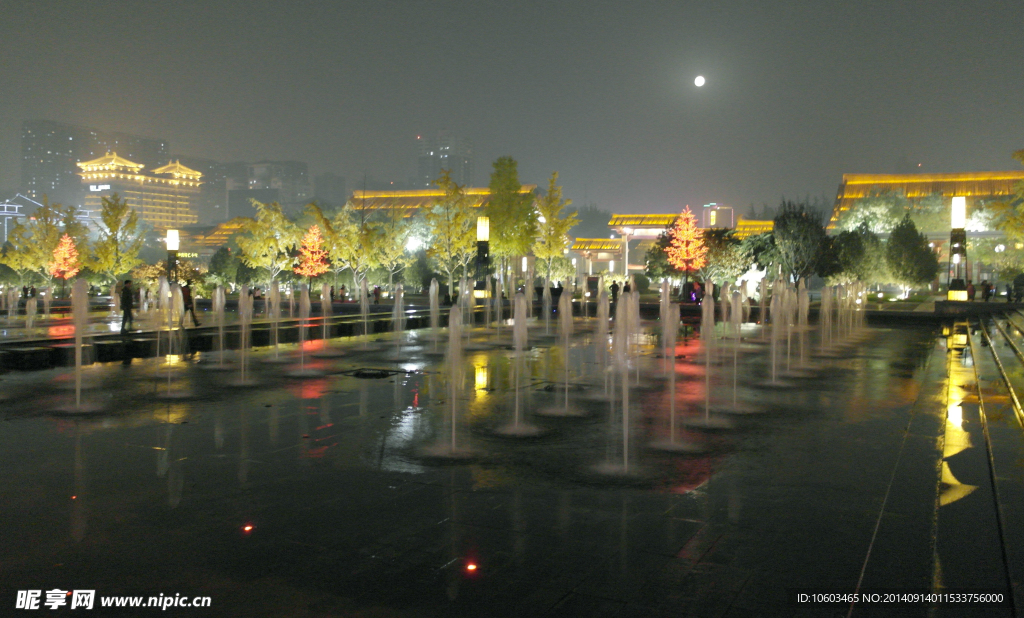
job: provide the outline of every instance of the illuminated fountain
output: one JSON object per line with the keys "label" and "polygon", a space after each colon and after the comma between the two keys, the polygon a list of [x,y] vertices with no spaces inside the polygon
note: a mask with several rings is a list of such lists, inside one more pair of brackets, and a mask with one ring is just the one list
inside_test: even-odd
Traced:
{"label": "illuminated fountain", "polygon": [[672,351],[663,355],[663,361],[668,378],[669,422],[669,433],[668,438],[651,442],[648,447],[654,450],[671,453],[685,454],[702,452],[706,449],[698,444],[683,439],[677,436],[676,397],[676,385],[675,350],[680,322],[680,308],[678,304],[670,303],[665,320],[662,327],[663,349]]}
{"label": "illuminated fountain", "polygon": [[515,351],[513,370],[514,375],[512,388],[514,392],[514,409],[513,422],[499,427],[494,432],[501,436],[511,438],[530,438],[539,436],[543,433],[542,429],[526,422],[521,419],[522,414],[521,409],[522,375],[525,370],[525,353],[528,335],[526,326],[527,318],[527,304],[524,294],[516,293],[513,320],[513,344]]}
{"label": "illuminated fountain", "polygon": [[464,373],[461,308],[456,305],[449,310],[449,326],[447,351],[448,401],[445,407],[448,412],[446,421],[448,431],[440,435],[437,444],[421,448],[420,456],[431,459],[454,460],[467,460],[478,456],[477,452],[461,445],[458,440],[458,427],[459,403],[463,395]]}
{"label": "illuminated fountain", "polygon": [[25,326],[26,330],[31,330],[34,325],[35,317],[37,313],[37,308],[38,302],[36,297],[31,297],[26,300],[25,315],[26,315],[25,322]]}
{"label": "illuminated fountain", "polygon": [[[562,339],[564,366],[563,388],[564,396],[564,406],[553,405],[536,410],[536,414],[544,416],[567,417],[578,417],[585,416],[586,412],[578,407],[570,404],[569,399],[570,384],[569,379],[570,351],[570,339],[573,331],[572,299],[567,286],[560,297],[558,309],[559,315],[559,333]],[[525,297],[523,303],[525,309]]]}
{"label": "illuminated fountain", "polygon": [[345,355],[344,351],[337,347],[330,345],[330,323],[333,313],[332,286],[325,282],[322,287],[321,294],[321,308],[323,319],[322,339],[323,343],[322,349],[312,355],[318,358],[337,358]]}
{"label": "illuminated fountain", "polygon": [[726,419],[711,414],[711,375],[712,357],[717,349],[715,334],[715,303],[713,293],[714,287],[713,283],[708,282],[702,302],[702,312],[700,333],[703,349],[702,353],[705,367],[704,375],[705,379],[703,414],[684,419],[684,424],[689,427],[709,430],[732,428],[732,423]]}
{"label": "illuminated fountain", "polygon": [[239,292],[238,305],[239,327],[239,366],[240,374],[238,379],[228,382],[228,386],[243,387],[255,386],[256,382],[249,377],[248,370],[248,358],[251,341],[251,327],[253,316],[253,299],[249,294],[248,285],[242,285]]}
{"label": "illuminated fountain", "polygon": [[41,295],[43,302],[43,314],[45,320],[50,318],[51,309],[52,293],[50,287],[45,287],[41,289]]}
{"label": "illuminated fountain", "polygon": [[325,374],[321,371],[305,367],[305,354],[306,342],[309,336],[311,305],[308,286],[303,285],[301,288],[299,304],[299,323],[298,327],[299,331],[299,366],[288,371],[287,376],[294,378],[312,378],[321,377]]}

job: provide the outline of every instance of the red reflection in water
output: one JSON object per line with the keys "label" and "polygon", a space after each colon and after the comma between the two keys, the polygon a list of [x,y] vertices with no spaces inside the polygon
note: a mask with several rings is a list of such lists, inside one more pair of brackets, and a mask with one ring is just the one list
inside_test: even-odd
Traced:
{"label": "red reflection in water", "polygon": [[255,529],[255,525],[250,522],[246,522],[241,528],[241,532],[243,536],[250,536]]}
{"label": "red reflection in water", "polygon": [[328,382],[326,378],[318,378],[293,383],[288,386],[289,391],[295,396],[301,399],[317,399],[323,396],[326,391],[328,386]]}
{"label": "red reflection in water", "polygon": [[306,351],[310,351],[323,350],[325,343],[323,339],[314,339],[312,340],[308,340],[302,343],[302,349]]}
{"label": "red reflection in water", "polygon": [[63,325],[51,326],[47,328],[48,336],[50,338],[61,338],[74,336],[75,328],[73,324],[68,325]]}

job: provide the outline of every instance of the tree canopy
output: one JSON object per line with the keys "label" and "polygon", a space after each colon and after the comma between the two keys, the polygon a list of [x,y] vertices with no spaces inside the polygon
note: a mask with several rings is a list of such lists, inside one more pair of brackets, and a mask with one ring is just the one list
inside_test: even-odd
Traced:
{"label": "tree canopy", "polygon": [[571,205],[571,200],[562,201],[562,188],[557,185],[558,173],[552,172],[547,193],[536,200],[536,211],[538,215],[538,228],[536,238],[533,244],[533,252],[536,258],[544,262],[546,266],[546,279],[550,281],[552,276],[552,259],[563,257],[565,249],[569,246],[569,231],[576,225],[578,218],[575,212],[570,212],[562,216],[563,212],[567,206]]}
{"label": "tree canopy", "polygon": [[783,202],[779,213],[774,220],[773,236],[778,253],[779,262],[784,272],[796,282],[815,273],[826,239],[826,233],[820,212],[808,210],[805,205],[792,202]]}
{"label": "tree canopy", "polygon": [[261,270],[264,275],[263,281],[269,286],[283,270],[290,269],[294,261],[291,252],[299,240],[300,230],[283,212],[280,205],[275,202],[264,204],[253,200],[253,204],[256,209],[256,217],[245,220],[237,240],[241,253],[241,260],[250,267]]}
{"label": "tree canopy", "polygon": [[893,229],[885,248],[885,260],[893,282],[906,288],[926,284],[935,279],[939,266],[936,254],[928,245],[927,237],[919,232],[907,214]]}

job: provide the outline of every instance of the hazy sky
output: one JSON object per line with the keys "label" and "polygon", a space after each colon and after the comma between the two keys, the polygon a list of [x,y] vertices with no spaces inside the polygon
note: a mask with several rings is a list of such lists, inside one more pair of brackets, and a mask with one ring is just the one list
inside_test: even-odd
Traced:
{"label": "hazy sky", "polygon": [[[178,2],[0,0],[0,188],[15,189],[19,181],[20,126],[23,119],[42,118],[169,139],[173,152],[224,160],[293,159],[307,161],[313,174],[329,171],[346,175],[351,191],[366,172],[378,179],[405,180],[416,172],[416,137],[445,128],[474,142],[477,184],[486,184],[493,159],[508,154],[519,160],[523,182],[542,184],[557,169],[567,197],[618,212],[665,212],[713,201],[740,206],[811,194],[833,196],[844,172],[898,172],[901,160],[933,172],[1019,168],[1009,154],[1024,147],[1024,4],[1019,0],[830,1],[530,1]],[[692,85],[698,73],[708,80],[702,89]]]}

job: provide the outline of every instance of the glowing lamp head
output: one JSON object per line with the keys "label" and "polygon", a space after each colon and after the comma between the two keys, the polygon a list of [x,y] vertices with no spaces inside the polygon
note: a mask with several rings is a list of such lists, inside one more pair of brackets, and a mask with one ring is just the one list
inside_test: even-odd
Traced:
{"label": "glowing lamp head", "polygon": [[960,254],[956,253],[955,252],[952,256],[952,260],[954,264],[959,264],[961,260],[961,258]]}
{"label": "glowing lamp head", "polygon": [[465,568],[467,572],[474,572],[477,570],[478,566],[474,563],[468,563]]}
{"label": "glowing lamp head", "polygon": [[170,251],[178,251],[180,246],[179,231],[174,229],[167,230],[166,240],[167,250]]}
{"label": "glowing lamp head", "polygon": [[489,218],[485,216],[477,217],[477,241],[481,242],[485,242],[489,241]]}
{"label": "glowing lamp head", "polygon": [[964,229],[966,224],[966,202],[965,197],[961,196],[952,197],[951,218],[951,229]]}
{"label": "glowing lamp head", "polygon": [[525,273],[528,269],[528,258],[524,255],[521,260],[521,271]]}

